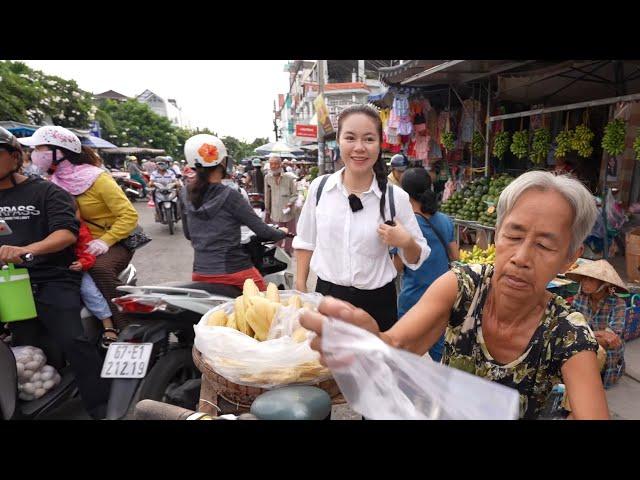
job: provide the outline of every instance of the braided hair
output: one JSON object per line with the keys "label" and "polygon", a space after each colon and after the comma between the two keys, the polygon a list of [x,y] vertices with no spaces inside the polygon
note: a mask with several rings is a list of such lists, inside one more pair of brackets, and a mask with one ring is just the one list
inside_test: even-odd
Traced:
{"label": "braided hair", "polygon": [[[343,123],[346,118],[354,114],[361,114],[365,115],[375,122],[380,144],[382,144],[383,138],[383,126],[378,111],[373,107],[369,105],[360,104],[350,106],[341,111],[338,118],[337,138],[339,142],[341,128]],[[380,205],[380,214],[384,221],[385,217],[385,206],[387,186],[387,170],[386,165],[382,157],[382,149],[380,148],[379,154],[377,159],[373,166],[373,171],[375,175],[378,186],[381,192]]]}

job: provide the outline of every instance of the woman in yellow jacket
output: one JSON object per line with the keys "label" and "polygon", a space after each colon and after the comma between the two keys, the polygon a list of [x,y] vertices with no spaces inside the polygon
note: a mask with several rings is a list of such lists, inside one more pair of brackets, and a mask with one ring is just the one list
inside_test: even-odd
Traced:
{"label": "woman in yellow jacket", "polygon": [[65,128],[57,126],[45,126],[37,130],[32,137],[20,139],[21,143],[35,147],[31,155],[33,163],[50,175],[50,180],[73,195],[76,199],[82,219],[86,222],[94,240],[89,242],[86,252],[97,257],[95,265],[89,272],[110,306],[116,328],[120,329],[127,325],[127,317],[118,312],[110,300],[121,295],[115,288],[120,285],[118,275],[132,259],[134,253],[119,243],[128,237],[136,227],[138,222],[138,214],[122,190],[108,173],[95,166],[96,154],[90,148],[81,146],[80,141],[77,136]]}

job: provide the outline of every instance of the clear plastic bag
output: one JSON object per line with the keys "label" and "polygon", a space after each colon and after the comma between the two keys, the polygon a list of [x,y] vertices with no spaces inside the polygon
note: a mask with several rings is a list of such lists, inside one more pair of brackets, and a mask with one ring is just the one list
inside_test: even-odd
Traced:
{"label": "clear plastic bag", "polygon": [[[281,306],[272,323],[267,340],[261,342],[233,328],[206,325],[209,315],[219,310],[224,310],[228,315],[234,312],[234,302],[229,302],[216,307],[203,316],[200,322],[194,326],[195,334],[195,346],[202,354],[206,362],[220,375],[234,383],[261,388],[268,388],[288,384],[316,384],[331,377],[329,370],[319,363],[319,355],[309,347],[309,337],[295,339],[294,334],[299,327],[300,310],[292,306]],[[294,291],[279,291],[281,299],[288,300],[294,295],[299,295],[303,303],[317,307],[323,297],[317,293],[307,294]]]}
{"label": "clear plastic bag", "polygon": [[342,393],[352,408],[366,418],[384,420],[488,419],[495,420],[517,419],[519,415],[519,393],[515,390],[456,369],[436,363],[427,357],[423,357],[391,347],[374,335],[353,325],[334,319],[326,319],[323,326],[323,349],[326,361]]}
{"label": "clear plastic bag", "polygon": [[610,189],[609,189],[607,193],[607,200],[606,204],[607,214],[607,219],[608,227],[612,229],[620,229],[624,224],[627,220],[622,207],[615,199]]}
{"label": "clear plastic bag", "polygon": [[30,401],[41,397],[60,383],[61,377],[54,367],[46,364],[46,357],[43,351],[36,347],[28,346],[12,347],[13,353],[16,359],[16,363],[18,376],[18,384],[19,398],[26,401]]}

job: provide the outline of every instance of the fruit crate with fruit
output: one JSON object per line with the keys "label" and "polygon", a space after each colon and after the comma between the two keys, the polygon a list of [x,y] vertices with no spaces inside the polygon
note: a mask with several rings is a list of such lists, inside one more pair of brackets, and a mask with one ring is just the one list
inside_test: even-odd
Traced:
{"label": "fruit crate with fruit", "polygon": [[447,201],[442,203],[440,210],[444,213],[458,220],[476,222],[481,225],[495,227],[497,217],[497,213],[496,209],[499,196],[506,186],[513,181],[513,177],[503,174],[490,178],[482,177],[471,182],[460,191],[454,193]]}

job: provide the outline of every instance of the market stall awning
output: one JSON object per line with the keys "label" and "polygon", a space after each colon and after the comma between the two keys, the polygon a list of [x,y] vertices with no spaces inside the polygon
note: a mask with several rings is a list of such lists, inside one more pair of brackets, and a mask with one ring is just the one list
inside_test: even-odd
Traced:
{"label": "market stall awning", "polygon": [[91,134],[87,136],[79,136],[82,145],[85,145],[97,149],[118,148],[117,146],[99,137],[92,136]]}
{"label": "market stall awning", "polygon": [[163,149],[142,148],[136,147],[120,147],[118,148],[107,148],[103,150],[103,153],[112,154],[120,154],[131,155],[144,154],[146,153],[154,155],[162,155],[166,153]]}
{"label": "market stall awning", "polygon": [[254,150],[254,152],[261,155],[278,154],[282,155],[287,154],[294,155],[303,153],[304,152],[297,147],[288,145],[283,142],[279,141],[277,142],[268,143],[259,147]]}
{"label": "market stall awning", "polygon": [[543,104],[547,106],[560,105],[590,100],[631,94],[640,92],[640,61],[624,61],[600,60],[594,61],[570,60],[561,62],[546,63],[538,62],[525,69],[508,72],[498,75],[498,95],[500,99],[527,104]]}
{"label": "market stall awning", "polygon": [[18,137],[23,137],[30,136],[40,127],[36,126],[13,121],[0,121],[0,126],[6,129],[13,134]]}
{"label": "market stall awning", "polygon": [[430,87],[440,85],[460,85],[465,83],[490,77],[497,74],[522,67],[535,61],[533,60],[450,60],[433,66],[406,78],[400,82],[402,85],[416,87]]}
{"label": "market stall awning", "polygon": [[397,85],[405,79],[432,67],[445,62],[445,60],[408,60],[396,66],[388,67],[383,67],[378,69],[380,80],[389,85]]}

